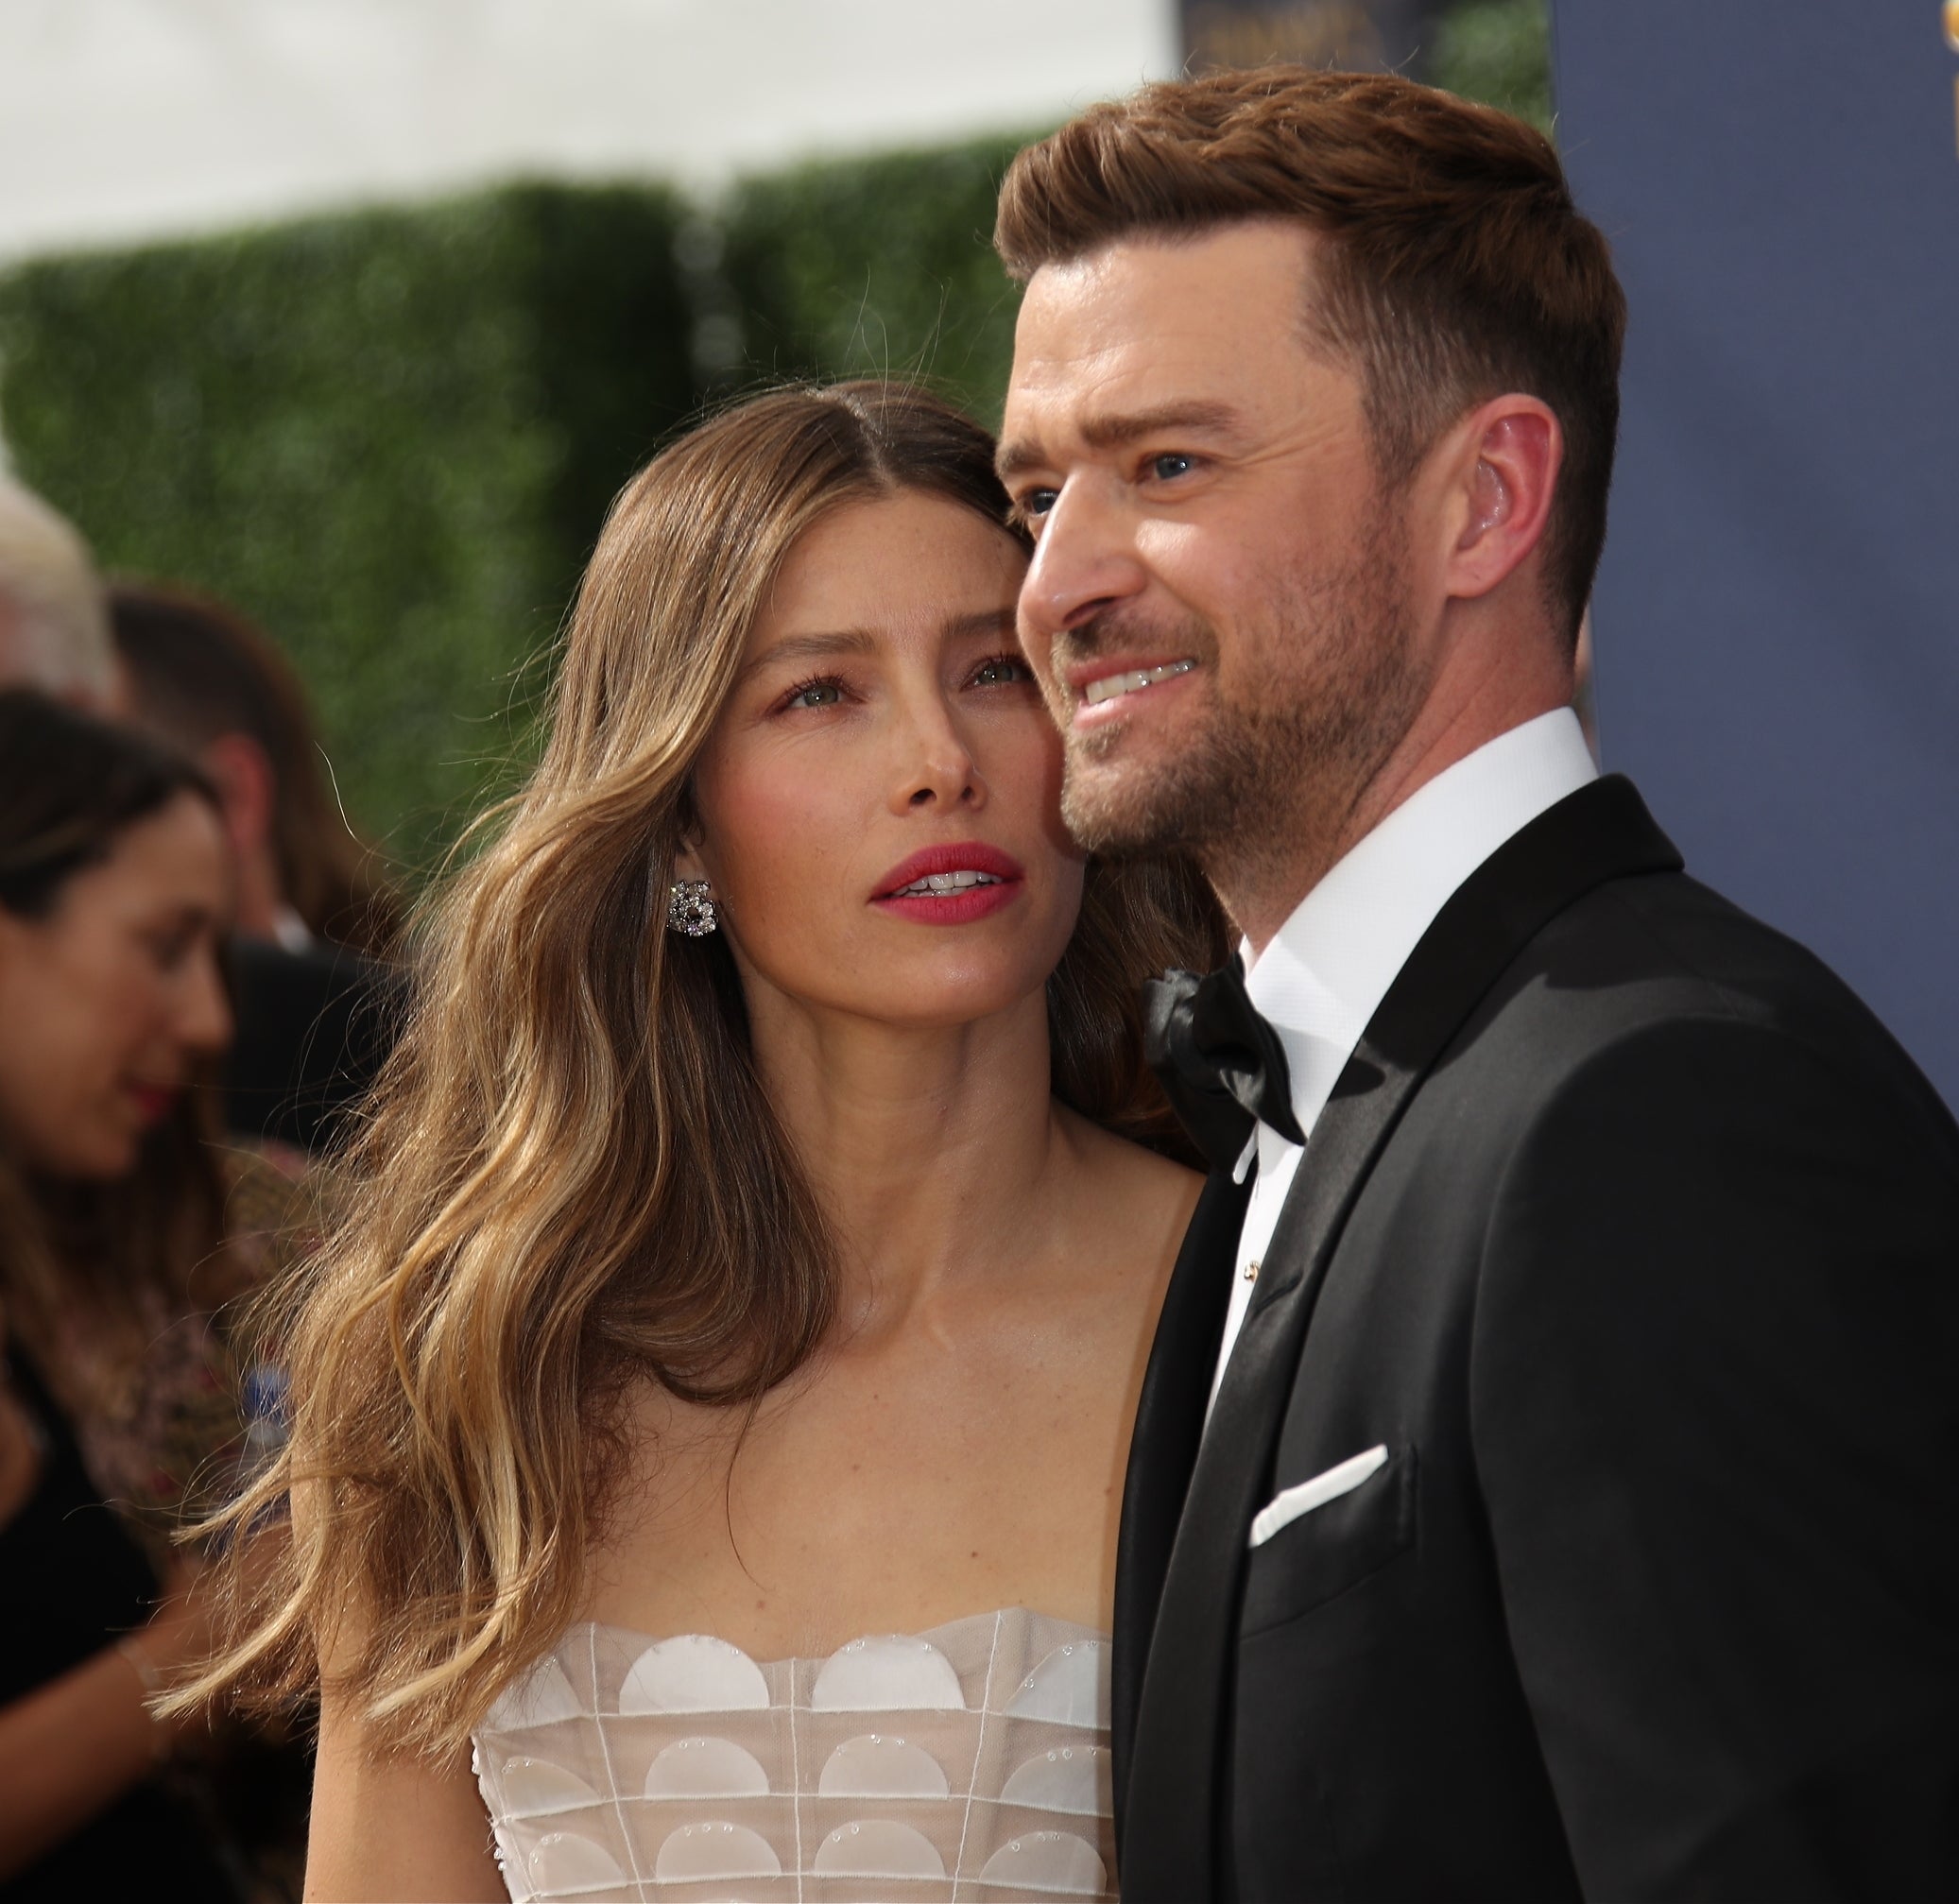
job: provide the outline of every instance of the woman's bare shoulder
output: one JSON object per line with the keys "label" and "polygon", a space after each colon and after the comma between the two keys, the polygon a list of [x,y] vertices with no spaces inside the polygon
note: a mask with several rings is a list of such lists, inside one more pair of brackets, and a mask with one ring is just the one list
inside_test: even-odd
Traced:
{"label": "woman's bare shoulder", "polygon": [[1081,1179],[1077,1193],[1098,1232],[1121,1241],[1132,1261],[1140,1257],[1158,1264],[1166,1278],[1205,1182],[1202,1174],[1064,1109],[1060,1113],[1075,1154],[1074,1166]]}
{"label": "woman's bare shoulder", "polygon": [[488,1812],[464,1752],[437,1762],[407,1755],[377,1752],[353,1716],[329,1700],[321,1716],[309,1838],[305,1896],[325,1900],[432,1900],[489,1904],[508,1895],[495,1861]]}

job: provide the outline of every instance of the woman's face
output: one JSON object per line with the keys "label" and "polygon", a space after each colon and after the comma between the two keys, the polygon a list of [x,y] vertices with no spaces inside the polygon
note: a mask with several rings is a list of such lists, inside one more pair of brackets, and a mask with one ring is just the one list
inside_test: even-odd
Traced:
{"label": "woman's face", "polygon": [[1059,822],[1060,744],[1014,639],[1014,609],[1026,557],[1017,541],[971,509],[930,493],[910,491],[842,506],[811,528],[790,553],[693,780],[701,838],[679,861],[679,877],[708,877],[752,1003],[769,989],[805,1005],[887,1022],[948,1025],[973,1021],[1038,992],[1059,959],[1079,913],[1083,859]]}
{"label": "woman's face", "polygon": [[133,1169],[144,1132],[166,1115],[188,1083],[195,1061],[225,1046],[232,1025],[217,964],[218,935],[229,905],[229,868],[218,819],[203,798],[186,792],[121,833],[108,858],[71,876],[46,918],[24,920],[0,908],[0,1144],[25,1163],[51,1175],[86,1179],[112,1178]]}

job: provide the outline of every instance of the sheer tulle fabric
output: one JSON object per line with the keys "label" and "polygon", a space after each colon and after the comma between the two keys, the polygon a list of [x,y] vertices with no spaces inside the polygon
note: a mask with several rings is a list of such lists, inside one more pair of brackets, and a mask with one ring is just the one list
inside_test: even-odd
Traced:
{"label": "sheer tulle fabric", "polygon": [[934,1904],[967,1900],[1090,1900],[1113,1897],[1108,1724],[1108,1657],[1106,1636],[1018,1608],[971,1617],[916,1636],[866,1636],[825,1658],[758,1663],[726,1641],[698,1634],[656,1640],[617,1628],[580,1624],[525,1681],[505,1693],[474,1738],[476,1771],[513,1900],[674,1899]]}

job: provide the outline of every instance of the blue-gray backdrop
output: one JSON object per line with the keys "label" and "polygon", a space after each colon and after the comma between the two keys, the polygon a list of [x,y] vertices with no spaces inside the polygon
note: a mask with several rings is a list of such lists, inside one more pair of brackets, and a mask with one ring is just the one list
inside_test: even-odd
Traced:
{"label": "blue-gray backdrop", "polygon": [[1580,201],[1609,235],[1631,304],[1623,431],[1609,540],[1593,608],[1600,736],[1607,765],[1632,773],[1697,875],[1816,950],[1862,993],[1959,1106],[1959,52],[1948,43],[1938,0],[1555,0],[1557,135]]}

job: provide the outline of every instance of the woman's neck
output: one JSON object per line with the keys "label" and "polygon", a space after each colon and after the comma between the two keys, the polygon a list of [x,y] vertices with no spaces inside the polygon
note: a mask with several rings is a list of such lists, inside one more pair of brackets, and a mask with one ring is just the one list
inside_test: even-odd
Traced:
{"label": "woman's neck", "polygon": [[1044,997],[1039,992],[1006,1011],[962,1026],[916,1028],[810,1011],[786,1000],[750,1001],[755,1053],[771,1103],[794,1142],[842,1245],[845,1320],[862,1326],[897,1321],[914,1307],[979,1275],[995,1276],[1040,1225],[1057,1149],[1057,1126],[1049,1093],[1049,1055]]}

